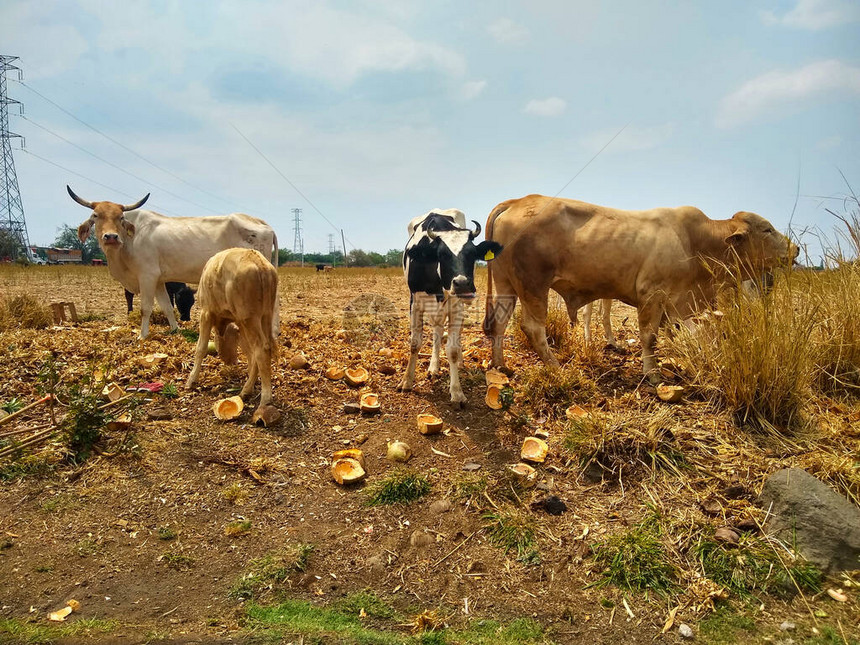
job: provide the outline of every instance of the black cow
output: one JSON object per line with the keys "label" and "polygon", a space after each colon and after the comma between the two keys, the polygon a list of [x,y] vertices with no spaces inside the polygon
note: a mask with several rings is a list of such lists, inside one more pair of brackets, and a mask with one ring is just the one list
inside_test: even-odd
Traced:
{"label": "black cow", "polygon": [[460,385],[458,369],[461,362],[460,333],[466,308],[475,299],[474,266],[477,259],[484,259],[500,252],[502,248],[497,242],[483,241],[476,246],[472,241],[481,233],[481,225],[476,221],[476,230],[470,231],[466,226],[465,214],[455,209],[433,211],[412,220],[408,227],[409,238],[403,257],[403,267],[410,293],[410,320],[411,324],[410,357],[406,373],[398,388],[410,391],[414,382],[414,376],[423,333],[423,321],[425,312],[433,328],[433,345],[429,373],[434,376],[439,374],[439,358],[445,322],[448,320],[448,337],[446,351],[449,364],[451,401],[463,407],[467,401]]}
{"label": "black cow", "polygon": [[[190,310],[194,303],[194,291],[182,282],[166,282],[165,286],[167,290],[171,305],[176,307],[180,314],[180,320],[185,321],[190,321]],[[128,313],[133,312],[133,293],[125,289],[125,295]]]}

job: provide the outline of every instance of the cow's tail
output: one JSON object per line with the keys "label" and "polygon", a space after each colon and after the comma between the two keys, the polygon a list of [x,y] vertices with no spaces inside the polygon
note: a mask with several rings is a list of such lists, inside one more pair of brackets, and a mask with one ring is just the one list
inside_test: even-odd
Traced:
{"label": "cow's tail", "polygon": [[[493,331],[495,314],[494,313],[493,284],[493,261],[488,261],[486,306],[483,324],[483,331],[486,336],[491,337]],[[503,202],[496,206],[488,216],[485,229],[485,239],[489,241],[493,239],[494,229],[494,224],[497,217],[508,208],[510,202]]]}
{"label": "cow's tail", "polygon": [[276,269],[278,268],[279,252],[278,244],[277,239],[277,235],[273,229],[273,248],[271,261],[273,265]]}

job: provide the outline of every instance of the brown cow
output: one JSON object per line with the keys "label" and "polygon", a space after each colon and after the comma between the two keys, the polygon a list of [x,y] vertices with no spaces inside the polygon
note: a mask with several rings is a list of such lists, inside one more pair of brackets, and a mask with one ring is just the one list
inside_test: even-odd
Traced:
{"label": "brown cow", "polygon": [[255,249],[232,248],[217,253],[206,262],[200,280],[197,297],[200,313],[200,331],[196,349],[194,366],[186,384],[189,389],[195,384],[207,349],[211,331],[214,326],[222,340],[230,323],[235,323],[239,330],[239,341],[249,363],[249,375],[239,395],[245,397],[252,392],[259,372],[262,382],[260,406],[270,403],[272,398],[271,365],[277,351],[272,323],[277,305],[278,278],[276,268],[260,253]]}
{"label": "brown cow", "polygon": [[504,245],[507,251],[490,262],[484,332],[493,339],[493,366],[505,367],[502,349],[505,328],[519,297],[523,307],[522,329],[545,364],[559,365],[547,344],[545,327],[548,289],[556,290],[564,299],[572,324],[579,308],[596,299],[615,298],[638,308],[643,371],[652,381],[658,379],[654,349],[658,327],[668,319],[686,319],[703,308],[713,306],[719,286],[732,280],[731,271],[737,267],[743,280],[795,259],[799,249],[760,215],[740,211],[729,220],[712,220],[695,207],[659,208],[643,211],[624,211],[573,200],[531,195],[498,204],[487,217],[487,237]]}

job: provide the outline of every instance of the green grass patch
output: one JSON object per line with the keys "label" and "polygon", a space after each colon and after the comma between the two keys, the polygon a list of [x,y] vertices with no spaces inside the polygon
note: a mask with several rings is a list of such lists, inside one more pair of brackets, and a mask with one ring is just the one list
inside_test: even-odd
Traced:
{"label": "green grass patch", "polygon": [[357,616],[364,612],[367,616],[385,619],[392,618],[395,614],[395,610],[370,591],[360,591],[349,595],[345,598],[334,603],[332,608],[343,613]]}
{"label": "green grass patch", "polygon": [[159,540],[169,541],[175,539],[177,535],[176,531],[170,527],[167,526],[163,527],[159,527],[157,531],[157,536]]}
{"label": "green grass patch", "polygon": [[372,506],[381,505],[408,504],[422,498],[430,492],[432,486],[426,476],[404,470],[397,470],[369,487],[367,505]]}
{"label": "green grass patch", "polygon": [[159,558],[171,568],[183,571],[189,570],[195,564],[195,559],[192,557],[169,551],[164,553]]}
{"label": "green grass patch", "polygon": [[750,599],[761,593],[785,597],[794,595],[798,588],[805,593],[820,593],[823,575],[815,566],[807,562],[792,561],[786,552],[778,556],[773,547],[767,540],[759,537],[742,534],[737,548],[728,548],[714,541],[712,527],[706,527],[704,535],[694,547],[693,552],[705,575],[714,582],[728,589],[743,599]]}
{"label": "green grass patch", "polygon": [[540,560],[536,536],[536,526],[533,518],[521,511],[513,509],[503,509],[498,511],[485,513],[483,517],[484,525],[491,543],[504,550],[506,554],[512,552],[516,554],[516,559],[526,565],[539,564]]}
{"label": "green grass patch", "polygon": [[756,634],[756,626],[754,620],[748,616],[737,612],[731,607],[727,605],[721,605],[713,613],[699,623],[699,629],[700,635],[707,643],[715,645],[728,645],[749,639]]}
{"label": "green grass patch", "polygon": [[179,328],[179,334],[186,340],[191,343],[197,343],[199,338],[199,334],[197,330]]}
{"label": "green grass patch", "polygon": [[0,619],[0,644],[19,645],[23,644],[46,645],[63,639],[72,638],[82,639],[110,633],[118,629],[119,625],[118,621],[95,619],[79,619],[60,625],[54,625],[28,622],[16,619]]}
{"label": "green grass patch", "polygon": [[252,560],[247,570],[230,590],[229,597],[240,600],[248,600],[254,598],[265,589],[274,589],[283,585],[292,573],[306,571],[315,545],[308,543],[299,543],[284,548],[279,551],[269,553],[260,558]]}
{"label": "green grass patch", "polygon": [[623,589],[648,592],[652,591],[662,596],[667,596],[676,589],[676,569],[667,557],[667,552],[661,541],[662,532],[659,515],[651,512],[641,522],[625,532],[614,535],[592,546],[595,562],[601,569],[601,578],[594,586],[603,586],[611,584]]}

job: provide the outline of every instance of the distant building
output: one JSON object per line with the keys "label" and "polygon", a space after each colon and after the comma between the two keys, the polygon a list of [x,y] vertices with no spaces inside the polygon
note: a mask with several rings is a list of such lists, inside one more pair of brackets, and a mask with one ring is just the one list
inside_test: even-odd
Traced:
{"label": "distant building", "polygon": [[55,264],[82,263],[82,251],[78,249],[64,249],[52,247],[45,250],[49,262]]}

